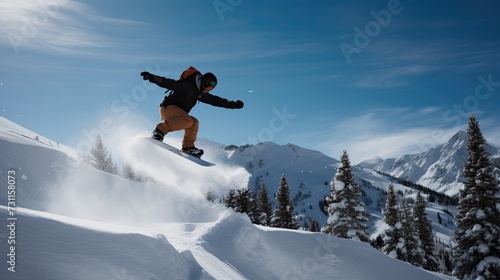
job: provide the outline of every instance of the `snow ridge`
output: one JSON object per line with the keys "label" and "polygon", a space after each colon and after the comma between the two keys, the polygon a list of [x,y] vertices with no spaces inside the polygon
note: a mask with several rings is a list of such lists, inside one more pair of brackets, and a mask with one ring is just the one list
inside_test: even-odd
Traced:
{"label": "snow ridge", "polygon": [[[4,119],[0,119],[0,150],[2,161],[0,168],[0,181],[7,182],[8,170],[16,170],[16,230],[0,232],[0,251],[8,252],[10,246],[16,246],[15,273],[0,268],[0,279],[148,279],[152,280],[177,279],[359,279],[383,280],[398,275],[410,280],[450,279],[393,259],[372,248],[368,244],[336,238],[325,234],[253,226],[245,215],[235,213],[219,204],[212,204],[204,199],[205,191],[209,189],[224,191],[234,187],[243,188],[249,175],[242,168],[221,157],[216,162],[222,170],[214,169],[206,173],[200,167],[169,158],[169,152],[152,151],[143,143],[132,140],[126,148],[136,167],[143,167],[156,180],[143,183],[134,182],[92,168],[79,161],[74,152],[56,145],[47,148],[48,139],[32,134]],[[313,161],[319,160],[323,169],[333,170],[334,161],[294,146],[286,146],[289,160],[299,163],[304,154],[314,154],[315,158],[295,165],[307,175]],[[0,220],[5,224],[12,209],[7,208],[7,192],[0,192]],[[16,235],[16,244],[7,244],[8,236]],[[372,186],[377,186],[377,174],[371,174]],[[8,256],[3,254],[4,265]],[[321,177],[318,182],[326,179]]]}

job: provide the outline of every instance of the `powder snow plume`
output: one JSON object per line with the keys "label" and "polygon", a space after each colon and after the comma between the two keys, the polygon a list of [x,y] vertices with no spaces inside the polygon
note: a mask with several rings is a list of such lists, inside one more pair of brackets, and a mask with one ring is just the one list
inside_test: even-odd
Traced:
{"label": "powder snow plume", "polygon": [[[221,162],[214,162],[218,165],[210,167],[204,167],[196,164],[173,153],[150,143],[145,139],[139,137],[129,140],[127,147],[125,145],[124,159],[138,173],[149,176],[156,181],[182,190],[189,193],[193,196],[204,195],[209,192],[219,196],[228,193],[229,189],[240,189],[246,187],[250,175],[245,169],[240,166],[230,166]],[[180,140],[175,139],[166,139],[166,142],[175,147],[180,146]],[[213,152],[205,149],[205,152],[209,154]]]}
{"label": "powder snow plume", "polygon": [[[110,176],[83,163],[69,169],[54,191],[51,199],[47,204],[47,211],[80,218],[133,226],[142,225],[149,225],[167,222],[208,222],[217,220],[221,210],[209,203],[205,198],[208,191],[217,196],[226,195],[230,189],[237,189],[246,187],[250,175],[245,169],[239,166],[229,166],[221,162],[211,167],[203,167],[150,143],[145,139],[146,133],[139,133],[131,137],[130,133],[139,131],[131,127],[118,127],[112,135],[103,135],[105,145],[110,147],[114,160],[118,154],[121,161],[130,165],[136,174],[151,179],[144,183],[134,182],[118,176]],[[180,138],[171,137],[165,140],[174,146],[179,145]]]}

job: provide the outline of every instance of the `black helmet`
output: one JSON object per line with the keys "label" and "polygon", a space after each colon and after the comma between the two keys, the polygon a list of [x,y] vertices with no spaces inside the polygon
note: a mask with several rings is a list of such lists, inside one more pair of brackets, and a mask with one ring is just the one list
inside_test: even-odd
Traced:
{"label": "black helmet", "polygon": [[212,86],[214,89],[217,84],[217,79],[213,73],[208,72],[203,75],[202,74],[203,87]]}

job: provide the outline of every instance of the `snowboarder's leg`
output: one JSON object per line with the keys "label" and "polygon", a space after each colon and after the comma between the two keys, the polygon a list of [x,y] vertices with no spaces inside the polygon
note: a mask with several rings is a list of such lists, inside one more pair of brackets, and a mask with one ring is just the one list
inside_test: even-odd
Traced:
{"label": "snowboarder's leg", "polygon": [[165,108],[161,106],[160,105],[159,114],[160,112],[160,117],[162,120],[162,122],[158,124],[152,133],[152,138],[157,139],[155,140],[163,141],[164,136],[169,132],[168,130],[168,126],[167,126],[162,112],[163,112]]}
{"label": "snowboarder's leg", "polygon": [[185,128],[184,138],[183,139],[182,148],[188,148],[195,147],[194,143],[195,143],[199,127],[199,122],[196,118],[192,117],[192,124],[189,128]]}
{"label": "snowboarder's leg", "polygon": [[199,125],[199,121],[196,118],[192,117],[193,119],[193,125],[188,128],[186,128],[182,145],[182,149],[184,152],[199,158],[204,154],[204,151],[195,147],[194,143],[196,139],[197,134]]}
{"label": "snowboarder's leg", "polygon": [[180,130],[184,129],[185,130],[183,142],[182,147],[194,147],[194,143],[196,140],[199,124],[198,120],[193,117],[188,115],[184,110],[177,106],[173,105],[170,105],[166,108],[160,106],[160,115],[163,121],[163,122],[157,125],[157,128],[167,134],[168,132]]}

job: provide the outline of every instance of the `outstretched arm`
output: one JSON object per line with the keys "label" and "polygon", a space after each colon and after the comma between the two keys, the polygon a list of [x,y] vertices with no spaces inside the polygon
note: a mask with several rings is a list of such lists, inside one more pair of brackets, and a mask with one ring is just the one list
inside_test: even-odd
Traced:
{"label": "outstretched arm", "polygon": [[243,108],[244,104],[243,102],[239,100],[235,101],[230,101],[224,98],[219,97],[211,94],[209,93],[205,93],[199,100],[202,102],[215,106],[220,107],[232,109],[239,109]]}
{"label": "outstretched arm", "polygon": [[143,80],[148,80],[148,81],[157,85],[164,88],[174,90],[178,90],[177,87],[177,82],[176,80],[154,75],[148,72],[143,72],[140,74],[143,78]]}

